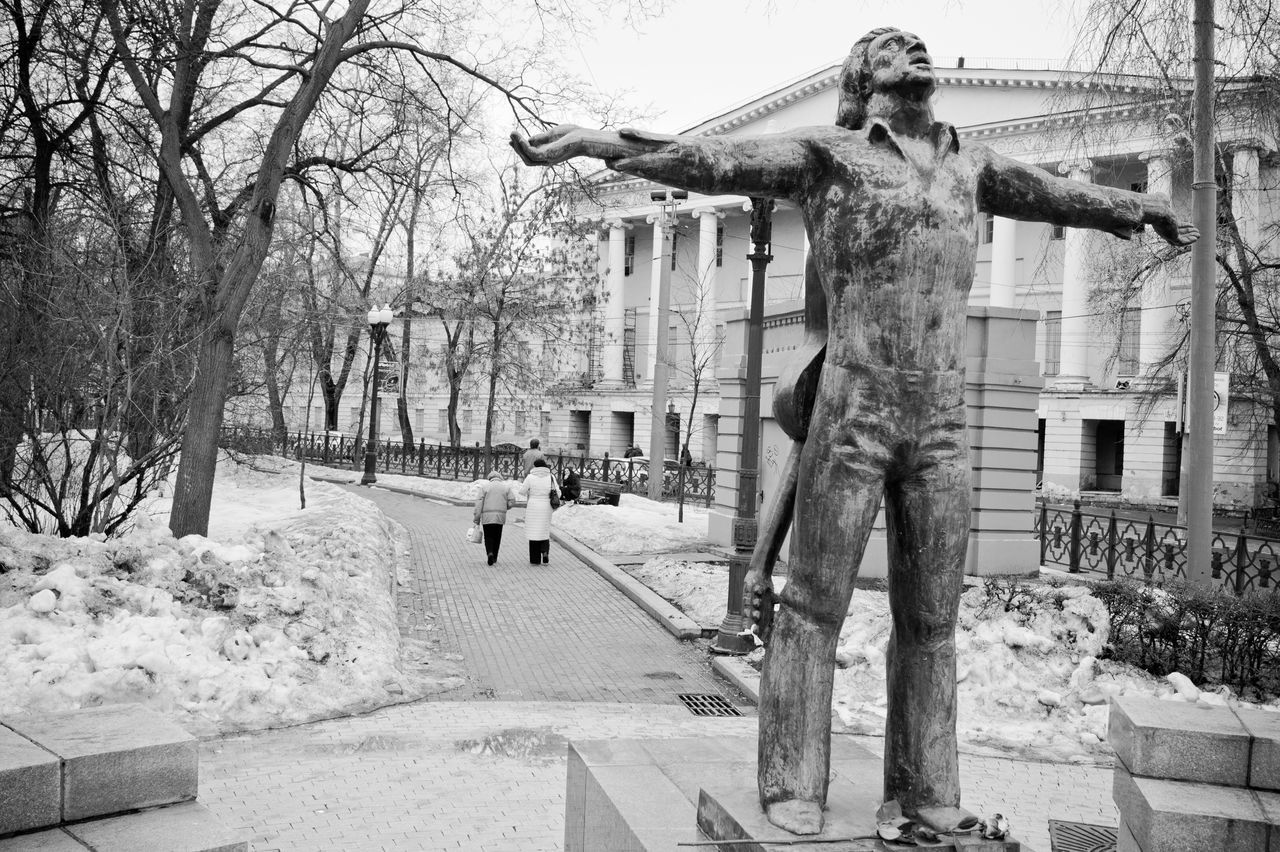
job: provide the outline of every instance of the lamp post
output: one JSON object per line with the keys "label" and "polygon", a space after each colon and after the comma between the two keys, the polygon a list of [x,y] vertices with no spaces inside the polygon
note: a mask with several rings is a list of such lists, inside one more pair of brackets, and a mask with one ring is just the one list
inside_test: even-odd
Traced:
{"label": "lamp post", "polygon": [[767,198],[751,198],[751,231],[752,252],[748,257],[752,266],[752,282],[746,348],[746,374],[742,402],[742,423],[739,441],[739,464],[736,509],[732,525],[734,552],[730,555],[727,611],[710,650],[715,653],[737,655],[746,654],[754,648],[754,641],[744,634],[746,623],[743,610],[743,595],[745,579],[757,536],[757,495],[759,484],[760,430],[760,405],[762,366],[764,292],[767,265],[771,260],[771,226],[774,201]]}
{"label": "lamp post", "polygon": [[378,435],[378,395],[380,380],[379,368],[381,352],[387,328],[394,316],[389,304],[380,309],[375,307],[368,312],[367,319],[370,327],[372,351],[372,392],[371,396],[369,437],[366,448],[363,473],[360,484],[370,485],[376,482],[376,459]]}

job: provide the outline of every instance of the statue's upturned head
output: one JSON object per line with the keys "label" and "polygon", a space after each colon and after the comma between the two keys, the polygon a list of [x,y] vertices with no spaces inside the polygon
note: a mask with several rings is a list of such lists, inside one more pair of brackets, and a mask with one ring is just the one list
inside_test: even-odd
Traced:
{"label": "statue's upturned head", "polygon": [[859,129],[865,122],[868,102],[876,90],[912,93],[920,97],[930,97],[936,85],[931,59],[918,36],[894,27],[880,27],[870,31],[854,43],[841,70],[836,124],[847,129]]}

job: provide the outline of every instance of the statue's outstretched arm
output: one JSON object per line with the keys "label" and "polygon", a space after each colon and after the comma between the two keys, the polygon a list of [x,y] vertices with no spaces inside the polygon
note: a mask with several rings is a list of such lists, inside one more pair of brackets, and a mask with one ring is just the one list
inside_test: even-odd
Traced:
{"label": "statue's outstretched arm", "polygon": [[678,137],[659,135],[630,130],[610,131],[584,128],[573,125],[557,125],[549,130],[526,138],[514,132],[510,135],[511,145],[527,165],[552,165],[577,157],[592,157],[610,163],[625,157],[635,156],[657,150]]}
{"label": "statue's outstretched arm", "polygon": [[561,125],[527,139],[513,132],[510,143],[527,165],[550,165],[583,156],[600,159],[613,169],[679,188],[704,193],[729,193],[763,197],[793,198],[806,178],[813,175],[814,165],[808,144],[801,137],[784,134],[732,137],[708,137],[660,134],[626,128],[618,131],[591,130],[571,125]]}
{"label": "statue's outstretched arm", "polygon": [[1198,238],[1199,232],[1193,225],[1178,218],[1167,197],[1159,194],[1134,192],[1055,176],[1040,168],[1020,162],[984,149],[985,160],[979,179],[979,210],[1008,218],[1104,231],[1126,240],[1149,224],[1162,239],[1173,245],[1188,245]]}

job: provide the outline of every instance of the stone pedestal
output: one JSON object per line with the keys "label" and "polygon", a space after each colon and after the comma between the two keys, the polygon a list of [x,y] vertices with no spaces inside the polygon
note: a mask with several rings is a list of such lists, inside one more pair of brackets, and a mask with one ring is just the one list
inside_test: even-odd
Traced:
{"label": "stone pedestal", "polygon": [[[882,760],[847,738],[835,737],[832,742],[832,772],[824,832],[812,838],[816,843],[793,845],[800,839],[768,823],[760,807],[756,786],[756,737],[709,737],[697,738],[592,740],[570,742],[567,778],[564,852],[589,852],[606,849],[616,852],[680,852],[689,848],[677,844],[711,840],[740,841],[715,848],[737,852],[885,852],[892,848],[872,838],[882,787]],[[965,835],[920,849],[962,849],[977,852],[1025,852],[1017,840],[990,841]],[[847,843],[831,842],[846,837]]]}
{"label": "stone pedestal", "polygon": [[1230,852],[1237,850],[1277,850],[1280,823],[1280,720],[1267,711],[1194,706],[1177,701],[1144,700],[1121,697],[1112,704],[1108,738],[1117,755],[1112,795],[1121,815],[1117,852]]}

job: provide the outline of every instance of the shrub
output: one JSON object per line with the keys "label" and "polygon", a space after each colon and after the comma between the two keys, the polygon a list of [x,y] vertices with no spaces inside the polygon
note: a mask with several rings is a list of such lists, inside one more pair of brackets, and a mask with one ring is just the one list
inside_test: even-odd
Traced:
{"label": "shrub", "polygon": [[1198,684],[1210,686],[1226,685],[1242,696],[1264,701],[1280,695],[1280,595],[1253,593],[1240,597],[1218,590],[1205,590],[1184,585],[1148,586],[1129,579],[1097,581],[1092,592],[1106,606],[1110,620],[1109,654],[1115,659],[1134,664],[1158,676],[1180,671]]}

